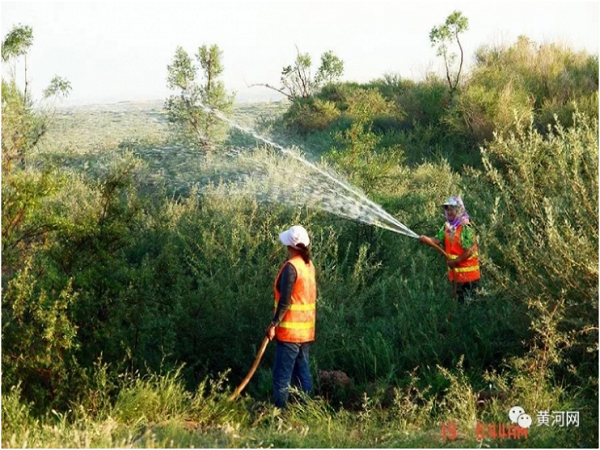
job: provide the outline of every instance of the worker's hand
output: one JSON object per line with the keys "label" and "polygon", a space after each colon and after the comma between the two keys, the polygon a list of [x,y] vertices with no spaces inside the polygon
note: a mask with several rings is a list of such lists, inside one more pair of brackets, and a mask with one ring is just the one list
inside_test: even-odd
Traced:
{"label": "worker's hand", "polygon": [[270,324],[267,329],[266,332],[266,336],[271,342],[274,338],[275,336],[275,325],[271,324]]}
{"label": "worker's hand", "polygon": [[457,260],[455,259],[448,259],[447,262],[448,267],[452,269],[456,268],[458,265],[459,264]]}
{"label": "worker's hand", "polygon": [[424,235],[420,235],[418,239],[420,243],[426,243],[429,238],[428,237]]}

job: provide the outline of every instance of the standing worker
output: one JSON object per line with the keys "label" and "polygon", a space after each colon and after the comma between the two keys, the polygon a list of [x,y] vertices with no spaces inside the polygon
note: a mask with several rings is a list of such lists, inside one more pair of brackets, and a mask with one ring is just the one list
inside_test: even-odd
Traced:
{"label": "standing worker", "polygon": [[310,241],[306,228],[299,226],[294,226],[279,235],[281,243],[287,246],[289,257],[280,270],[276,278],[274,287],[275,299],[275,311],[271,322],[266,331],[266,335],[269,340],[276,339],[277,343],[273,371],[274,402],[276,407],[285,409],[291,384],[308,394],[312,388],[312,382],[309,366],[309,345],[315,338],[316,310],[316,288],[315,269],[310,257],[309,247]]}
{"label": "standing worker", "polygon": [[456,283],[455,292],[459,302],[464,304],[465,296],[470,296],[477,286],[480,275],[477,240],[469,221],[469,216],[460,197],[451,196],[443,205],[446,221],[435,237],[431,238],[423,235],[419,237],[419,241],[424,243],[428,240],[437,245],[443,244],[447,255],[448,275],[451,282]]}

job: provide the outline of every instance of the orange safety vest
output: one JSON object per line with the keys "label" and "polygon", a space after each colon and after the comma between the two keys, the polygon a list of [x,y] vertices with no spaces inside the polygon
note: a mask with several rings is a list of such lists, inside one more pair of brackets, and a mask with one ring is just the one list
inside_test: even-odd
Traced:
{"label": "orange safety vest", "polygon": [[[460,263],[454,270],[449,268],[448,272],[449,280],[454,282],[454,276],[456,276],[456,282],[461,283],[472,282],[480,279],[480,269],[478,257],[478,248],[475,242],[473,250],[473,254],[466,260]],[[446,227],[445,234],[445,249],[450,259],[456,259],[464,250],[461,244],[462,225],[459,225],[456,229],[453,239],[451,240],[448,227]]]}
{"label": "orange safety vest", "polygon": [[[312,261],[306,264],[301,256],[297,255],[286,261],[292,264],[296,270],[297,274],[297,278],[292,291],[290,305],[280,324],[276,328],[276,338],[280,341],[284,342],[303,343],[314,341],[315,337],[316,311],[316,292],[315,269]],[[275,312],[279,301],[280,295],[277,289],[277,282],[285,265],[284,263],[275,280],[274,292],[275,294]]]}

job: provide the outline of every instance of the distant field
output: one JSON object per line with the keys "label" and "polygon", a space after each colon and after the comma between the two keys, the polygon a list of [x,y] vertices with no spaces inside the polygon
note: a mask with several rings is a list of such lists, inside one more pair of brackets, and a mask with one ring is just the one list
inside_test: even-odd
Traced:
{"label": "distant field", "polygon": [[[163,101],[145,101],[143,102],[122,102],[110,104],[102,104],[66,107],[58,109],[53,119],[45,141],[45,150],[50,146],[56,150],[69,151],[83,153],[103,148],[108,148],[116,146],[126,141],[138,141],[158,143],[168,140],[168,124],[163,108]],[[267,103],[238,104],[233,111],[232,118],[235,122],[243,126],[255,128],[258,121],[269,119],[284,112],[286,108],[286,104],[279,102]]]}
{"label": "distant field", "polygon": [[[170,194],[187,192],[191,185],[198,182],[205,155],[197,149],[173,143],[162,101],[147,101],[65,107],[57,110],[53,117],[47,134],[37,156],[45,160],[52,160],[62,166],[72,167],[76,171],[84,170],[93,175],[104,170],[108,162],[115,154],[130,151],[147,165],[147,178],[143,184],[165,183]],[[268,124],[286,110],[287,105],[281,102],[273,103],[236,104],[231,117],[234,122],[244,127],[255,129],[260,133],[269,133]],[[254,148],[259,142],[251,136],[233,128],[223,146],[227,149]]]}

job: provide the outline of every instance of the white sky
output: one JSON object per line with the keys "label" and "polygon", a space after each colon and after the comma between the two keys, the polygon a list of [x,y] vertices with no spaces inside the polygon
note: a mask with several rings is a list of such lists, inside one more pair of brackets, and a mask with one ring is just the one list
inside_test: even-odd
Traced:
{"label": "white sky", "polygon": [[518,2],[498,1],[492,3],[455,1],[311,1],[198,1],[192,2],[135,2],[131,1],[109,2],[18,2],[0,1],[2,39],[17,24],[33,26],[34,44],[28,58],[29,76],[34,96],[38,97],[54,75],[65,77],[71,82],[73,89],[66,104],[166,98],[170,93],[166,86],[167,65],[171,63],[176,47],[180,46],[193,55],[202,44],[217,44],[223,52],[224,72],[223,79],[228,89],[237,91],[239,101],[260,97],[280,98],[275,92],[258,87],[248,88],[246,84],[267,83],[278,86],[282,67],[294,62],[297,44],[300,51],[311,55],[315,72],[322,53],[330,49],[345,62],[344,80],[365,82],[393,72],[414,80],[422,79],[427,70],[438,70],[441,66],[428,37],[433,26],[442,24],[452,11],[459,10],[469,19],[469,30],[460,37],[468,62],[477,48],[484,44],[513,43],[520,34],[539,42],[563,42],[576,49],[598,54],[599,30],[599,1],[522,1]]}

